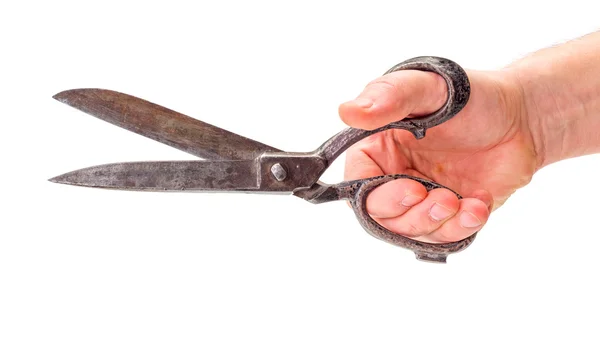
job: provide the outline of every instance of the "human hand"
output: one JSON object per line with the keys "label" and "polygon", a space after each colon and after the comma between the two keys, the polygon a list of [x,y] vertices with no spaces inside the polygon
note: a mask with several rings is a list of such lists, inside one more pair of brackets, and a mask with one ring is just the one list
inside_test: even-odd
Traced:
{"label": "human hand", "polygon": [[[519,188],[527,184],[539,166],[539,162],[527,116],[523,96],[515,76],[508,70],[494,72],[468,71],[471,88],[470,100],[463,110],[452,119],[427,131],[427,137],[417,141],[412,134],[403,130],[388,130],[371,136],[356,144],[347,151],[345,174],[346,181],[387,174],[407,174],[426,178],[447,186],[465,197],[460,200],[448,189],[436,189],[429,192],[419,183],[408,179],[394,180],[375,189],[367,198],[367,211],[376,221],[389,230],[421,241],[441,243],[461,240],[481,229],[486,222],[492,210],[499,207]],[[424,71],[406,70],[391,73],[372,81],[356,99],[342,104],[339,109],[340,116],[345,123],[356,128],[374,129],[406,117],[418,117],[434,112],[446,102],[447,88],[445,81],[436,74]]]}

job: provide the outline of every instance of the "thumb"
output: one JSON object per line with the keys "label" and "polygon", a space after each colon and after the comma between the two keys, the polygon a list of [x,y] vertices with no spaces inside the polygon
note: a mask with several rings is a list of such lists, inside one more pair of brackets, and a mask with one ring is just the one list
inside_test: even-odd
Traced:
{"label": "thumb", "polygon": [[372,130],[402,119],[408,116],[419,116],[431,113],[442,107],[447,99],[447,85],[444,79],[435,73],[416,70],[400,70],[383,76],[369,83],[357,98],[340,105],[339,112],[341,119],[350,126],[368,130]]}

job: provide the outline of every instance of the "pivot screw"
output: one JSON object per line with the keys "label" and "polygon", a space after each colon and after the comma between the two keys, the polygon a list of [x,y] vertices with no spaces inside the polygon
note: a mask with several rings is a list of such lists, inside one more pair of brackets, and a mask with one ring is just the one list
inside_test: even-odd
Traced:
{"label": "pivot screw", "polygon": [[273,164],[270,170],[277,181],[282,181],[286,179],[287,177],[287,172],[283,166],[279,163]]}

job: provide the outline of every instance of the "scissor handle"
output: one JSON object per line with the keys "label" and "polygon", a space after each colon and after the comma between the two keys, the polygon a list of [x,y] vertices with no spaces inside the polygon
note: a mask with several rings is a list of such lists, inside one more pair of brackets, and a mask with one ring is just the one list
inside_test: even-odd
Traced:
{"label": "scissor handle", "polygon": [[[448,188],[435,182],[420,178],[407,175],[397,174],[395,175],[389,175],[373,177],[359,180],[348,181],[335,185],[331,186],[330,191],[335,191],[335,198],[329,199],[347,199],[350,203],[360,224],[368,233],[377,238],[397,246],[409,249],[415,252],[417,259],[421,260],[441,263],[445,263],[448,255],[462,250],[469,246],[475,239],[477,232],[467,238],[460,241],[440,244],[423,242],[412,239],[406,236],[395,233],[382,226],[373,219],[367,211],[366,206],[367,197],[375,188],[387,182],[398,179],[410,179],[418,182],[425,186],[428,191],[438,188]],[[460,199],[463,199],[459,194],[449,189]]]}
{"label": "scissor handle", "polygon": [[[443,77],[448,87],[448,97],[446,102],[440,109],[433,113],[422,117],[408,118],[392,123],[378,129],[369,131],[352,128],[347,128],[331,138],[312,154],[325,161],[324,167],[328,166],[344,151],[355,143],[373,134],[390,129],[404,129],[410,131],[418,139],[423,138],[427,130],[444,122],[455,116],[466,105],[470,95],[470,85],[466,72],[456,63],[444,58],[426,56],[413,58],[396,65],[389,70],[385,74],[400,70],[414,69],[433,72]],[[437,188],[448,188],[431,181],[407,175],[398,174],[374,177],[365,179],[344,182],[334,185],[315,184],[313,189],[295,192],[299,196],[304,198],[314,203],[319,203],[342,199],[349,200],[360,223],[365,230],[375,237],[395,245],[409,249],[414,251],[418,259],[435,262],[445,262],[448,254],[462,250],[472,243],[475,237],[476,233],[465,239],[456,242],[440,244],[421,242],[393,232],[380,225],[366,212],[366,201],[368,196],[377,186],[396,179],[409,179],[417,181],[426,187],[427,191]],[[453,191],[459,199],[463,198]]]}
{"label": "scissor handle", "polygon": [[394,128],[402,122],[402,129],[407,122],[415,128],[409,129],[418,140],[425,136],[426,130],[442,123],[455,116],[467,103],[470,96],[470,84],[466,73],[463,68],[453,61],[439,57],[424,56],[410,59],[394,66],[387,71],[384,75],[400,70],[406,70],[410,69],[434,72],[439,75],[446,81],[448,89],[448,98],[444,106],[435,112],[425,116],[413,118],[407,118],[403,120],[389,124],[387,129]]}
{"label": "scissor handle", "polygon": [[446,102],[439,110],[426,116],[410,118],[406,118],[377,129],[368,131],[354,128],[347,128],[331,138],[315,152],[330,164],[343,152],[353,144],[373,134],[390,129],[402,129],[410,131],[418,139],[424,138],[427,130],[444,122],[455,116],[467,104],[470,94],[470,86],[467,74],[459,65],[452,61],[444,58],[428,56],[423,56],[410,59],[396,65],[389,69],[384,75],[396,71],[413,69],[433,72],[441,76],[446,81],[448,89],[448,98]]}

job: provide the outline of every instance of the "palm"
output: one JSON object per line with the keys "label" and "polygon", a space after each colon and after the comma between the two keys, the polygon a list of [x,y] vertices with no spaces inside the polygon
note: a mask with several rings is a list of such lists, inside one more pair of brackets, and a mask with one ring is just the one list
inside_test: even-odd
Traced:
{"label": "palm", "polygon": [[493,195],[495,209],[503,204],[514,191],[528,183],[536,168],[536,158],[528,128],[517,106],[505,91],[499,89],[495,81],[473,76],[475,83],[469,103],[457,116],[437,127],[430,129],[424,139],[416,140],[409,132],[398,130],[386,131],[373,136],[357,144],[348,152],[346,173],[348,178],[360,178],[369,175],[403,173],[424,177],[449,187],[465,196],[472,196],[475,191],[484,189]]}
{"label": "palm", "polygon": [[470,110],[452,119],[441,126],[431,130],[426,138],[418,141],[405,132],[396,131],[378,139],[394,141],[384,143],[394,148],[389,151],[389,157],[382,167],[391,169],[390,173],[403,172],[420,175],[452,188],[462,194],[469,196],[476,190],[485,189],[493,195],[495,208],[501,206],[513,192],[528,183],[535,170],[535,157],[530,138],[520,129],[519,118],[509,119],[507,114],[501,110],[487,110],[487,117],[483,118]]}

